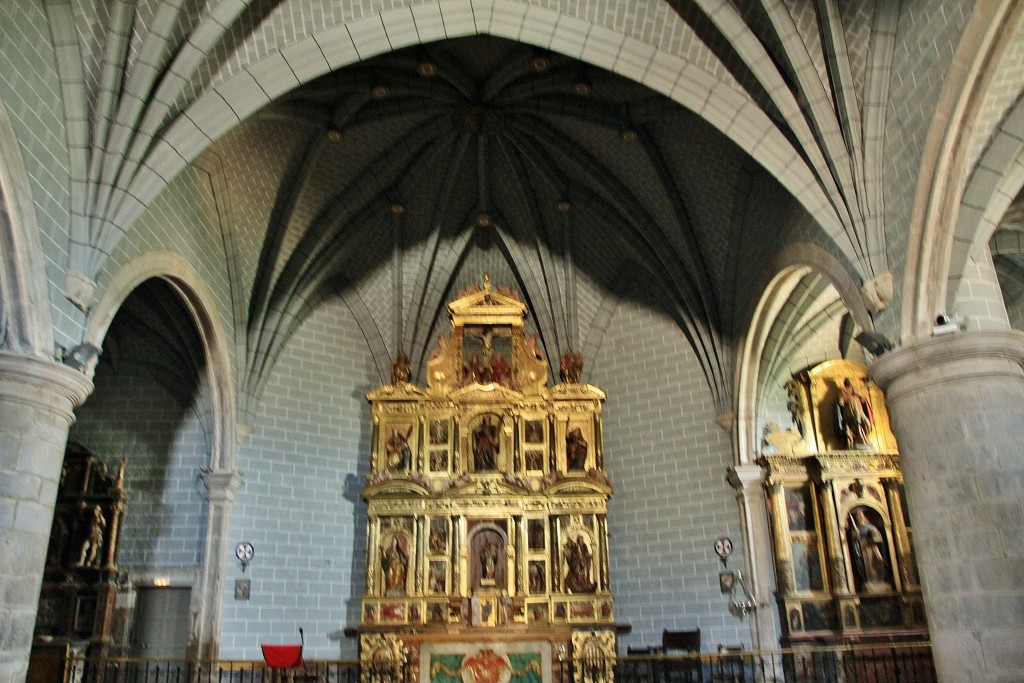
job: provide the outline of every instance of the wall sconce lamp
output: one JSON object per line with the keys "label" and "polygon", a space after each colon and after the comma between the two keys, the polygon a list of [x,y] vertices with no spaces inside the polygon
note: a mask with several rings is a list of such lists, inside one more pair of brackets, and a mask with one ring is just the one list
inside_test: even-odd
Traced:
{"label": "wall sconce lamp", "polygon": [[[724,592],[728,592],[730,597],[729,611],[733,614],[742,618],[755,611],[761,606],[757,603],[746,584],[741,571],[737,570],[736,572],[721,572],[720,577],[720,583]],[[724,579],[724,575],[729,575],[731,579]]]}

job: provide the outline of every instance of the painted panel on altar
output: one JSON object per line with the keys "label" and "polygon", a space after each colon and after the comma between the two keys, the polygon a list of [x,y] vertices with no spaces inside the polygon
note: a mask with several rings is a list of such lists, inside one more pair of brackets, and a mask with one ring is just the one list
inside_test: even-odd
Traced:
{"label": "painted panel on altar", "polygon": [[551,683],[551,643],[523,641],[506,643],[487,642],[463,643],[425,643],[420,648],[420,683]]}

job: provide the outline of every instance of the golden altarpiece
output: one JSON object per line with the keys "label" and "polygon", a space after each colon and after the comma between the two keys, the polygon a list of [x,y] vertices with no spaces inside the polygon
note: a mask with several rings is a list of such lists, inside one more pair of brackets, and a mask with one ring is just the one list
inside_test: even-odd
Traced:
{"label": "golden altarpiece", "polygon": [[814,641],[865,641],[921,638],[927,633],[919,581],[913,555],[913,530],[907,514],[899,457],[881,390],[868,378],[865,366],[845,360],[827,361],[793,377],[787,384],[788,406],[796,427],[783,432],[774,428],[768,439],[780,452],[762,457],[776,571],[777,598],[785,641],[789,644]]}
{"label": "golden altarpiece", "polygon": [[570,351],[561,360],[561,382],[549,388],[547,362],[534,337],[523,331],[527,307],[506,287],[494,289],[485,275],[483,286],[470,288],[448,305],[451,333],[441,336],[426,364],[427,387],[411,385],[408,359],[402,354],[393,362],[391,383],[369,392],[373,418],[371,470],[363,496],[368,504],[367,574],[359,631],[364,671],[401,663],[411,668],[412,680],[430,681],[461,677],[458,671],[472,668],[478,681],[531,670],[550,682],[552,660],[599,660],[610,671],[615,655],[614,609],[608,569],[607,501],[613,491],[603,470],[601,411],[605,393],[579,381],[582,360]]}

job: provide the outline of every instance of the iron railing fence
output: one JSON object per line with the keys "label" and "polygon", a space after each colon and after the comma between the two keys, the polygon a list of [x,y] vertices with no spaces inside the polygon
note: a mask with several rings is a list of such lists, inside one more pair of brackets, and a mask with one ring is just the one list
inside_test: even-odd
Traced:
{"label": "iron railing fence", "polygon": [[[880,646],[838,646],[750,652],[733,652],[693,655],[640,655],[618,656],[613,663],[595,657],[576,664],[569,660],[552,662],[552,683],[935,683],[936,677],[930,643]],[[270,669],[261,661],[200,661],[108,658],[100,660],[80,658],[68,660],[63,683],[417,683],[410,667],[384,662],[364,672],[357,661],[306,661],[302,669]]]}

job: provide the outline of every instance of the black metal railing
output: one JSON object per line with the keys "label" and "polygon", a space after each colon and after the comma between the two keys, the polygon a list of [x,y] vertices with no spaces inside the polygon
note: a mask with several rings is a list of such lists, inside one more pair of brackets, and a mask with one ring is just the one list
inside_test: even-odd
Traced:
{"label": "black metal railing", "polygon": [[[589,661],[578,667],[570,660],[552,662],[552,683],[611,683],[610,678],[616,683],[745,683],[779,682],[784,683],[935,683],[936,677],[930,644],[921,643],[884,646],[839,646],[751,652],[734,652],[694,655],[635,655],[619,657],[612,663]],[[363,672],[357,661],[307,661],[302,668],[281,670],[269,668],[261,661],[198,661],[109,658],[105,659],[70,659],[66,668],[65,683],[417,683],[410,668],[390,664]]]}

